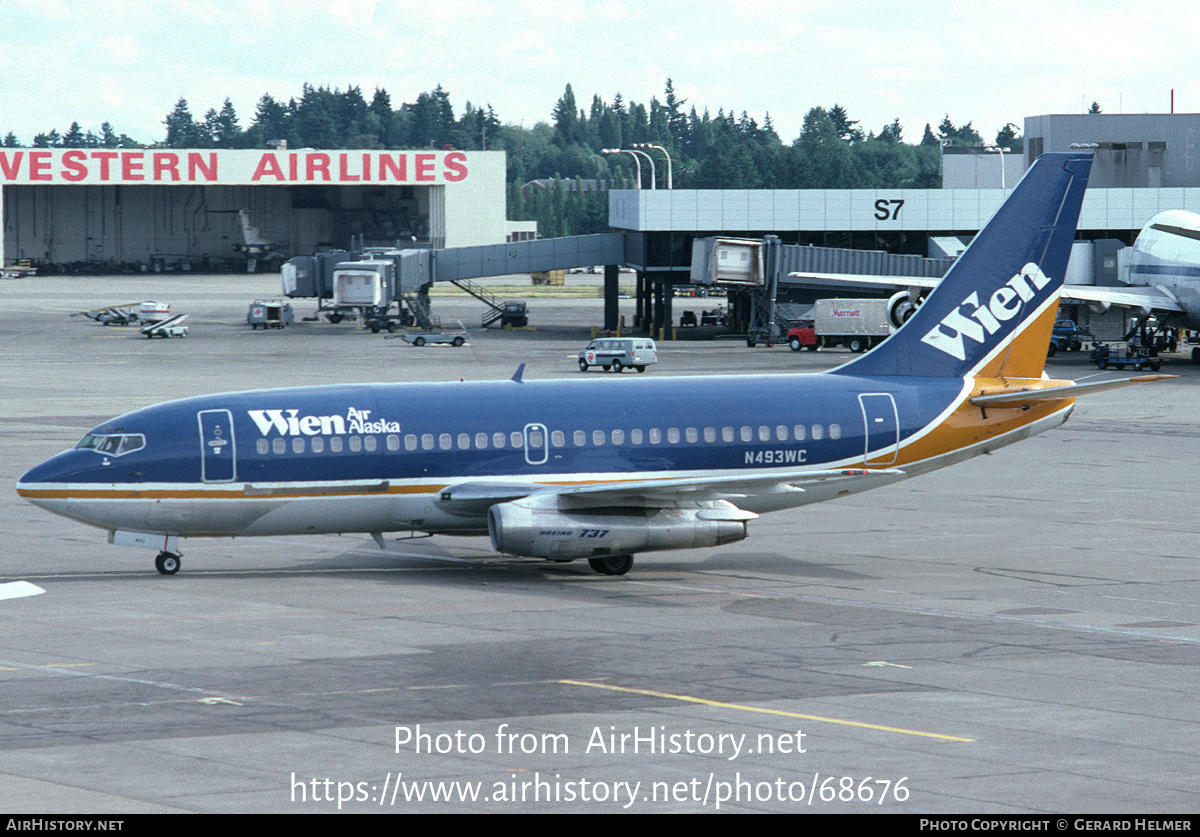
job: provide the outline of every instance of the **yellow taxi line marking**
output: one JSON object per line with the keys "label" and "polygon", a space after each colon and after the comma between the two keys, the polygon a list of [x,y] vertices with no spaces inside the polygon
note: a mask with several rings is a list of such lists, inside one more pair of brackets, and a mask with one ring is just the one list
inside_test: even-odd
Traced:
{"label": "yellow taxi line marking", "polygon": [[595,682],[572,680],[558,680],[559,683],[670,699],[722,708],[735,709],[745,711],[860,728],[911,735],[963,743],[972,743],[974,739],[847,720],[717,701],[690,696],[651,690],[618,686]]}

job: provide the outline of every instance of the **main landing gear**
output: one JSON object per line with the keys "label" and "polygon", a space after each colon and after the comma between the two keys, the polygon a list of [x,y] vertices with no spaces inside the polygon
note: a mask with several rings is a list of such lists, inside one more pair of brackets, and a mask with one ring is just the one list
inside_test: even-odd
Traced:
{"label": "main landing gear", "polygon": [[595,572],[606,575],[624,575],[632,568],[634,560],[632,555],[613,555],[587,559],[590,566]]}
{"label": "main landing gear", "polygon": [[174,575],[179,571],[181,564],[181,560],[180,556],[170,552],[162,551],[157,556],[155,560],[155,567],[160,574],[167,575]]}

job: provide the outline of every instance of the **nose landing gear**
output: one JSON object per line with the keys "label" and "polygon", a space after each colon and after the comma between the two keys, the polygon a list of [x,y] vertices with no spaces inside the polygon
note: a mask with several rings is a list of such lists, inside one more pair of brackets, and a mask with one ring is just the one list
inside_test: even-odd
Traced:
{"label": "nose landing gear", "polygon": [[174,575],[179,571],[181,564],[181,556],[167,551],[162,551],[157,556],[155,560],[155,567],[160,574],[167,575]]}

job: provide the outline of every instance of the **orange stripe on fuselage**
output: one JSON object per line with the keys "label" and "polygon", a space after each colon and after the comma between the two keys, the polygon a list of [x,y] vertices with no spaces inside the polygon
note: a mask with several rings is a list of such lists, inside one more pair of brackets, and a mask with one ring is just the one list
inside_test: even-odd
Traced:
{"label": "orange stripe on fuselage", "polygon": [[910,444],[902,446],[895,463],[889,466],[898,468],[931,459],[999,437],[1054,414],[1073,404],[1073,398],[999,406],[980,407],[971,404],[969,399],[978,395],[1070,385],[1074,382],[1044,379],[1024,380],[976,379],[975,385],[959,406],[940,424],[927,434]]}

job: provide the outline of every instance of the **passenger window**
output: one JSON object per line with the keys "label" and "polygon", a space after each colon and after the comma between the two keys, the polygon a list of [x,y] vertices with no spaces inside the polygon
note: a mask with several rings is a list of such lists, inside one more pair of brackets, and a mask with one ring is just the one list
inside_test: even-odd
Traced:
{"label": "passenger window", "polygon": [[475,444],[478,449],[486,449],[488,446],[488,433],[480,432],[475,435]]}
{"label": "passenger window", "polygon": [[267,454],[270,449],[270,442],[265,438],[261,438],[257,440],[256,448],[258,454]]}
{"label": "passenger window", "polygon": [[693,427],[688,427],[685,431],[685,436],[686,440],[689,444],[693,444],[697,443],[699,437],[697,429]]}
{"label": "passenger window", "polygon": [[632,444],[639,445],[643,444],[643,431],[640,429],[634,429],[630,431],[630,440]]}
{"label": "passenger window", "polygon": [[751,442],[753,439],[753,431],[751,427],[747,426],[741,426],[740,433],[741,441],[746,442]]}
{"label": "passenger window", "polygon": [[524,446],[524,437],[522,433],[514,430],[510,435],[511,445],[515,448],[520,448]]}
{"label": "passenger window", "polygon": [[759,441],[766,442],[771,441],[771,429],[767,426],[760,426],[758,429],[758,435]]}
{"label": "passenger window", "polygon": [[421,446],[423,450],[433,450],[435,446],[435,440],[434,435],[427,433],[421,435]]}
{"label": "passenger window", "polygon": [[818,440],[822,439],[824,434],[823,429],[821,425],[814,424],[811,429],[811,435],[813,440]]}
{"label": "passenger window", "polygon": [[794,426],[793,431],[795,440],[800,441],[804,441],[806,437],[806,430],[804,425],[798,424]]}
{"label": "passenger window", "polygon": [[678,428],[668,428],[667,433],[667,441],[672,444],[677,444],[680,439],[680,434]]}
{"label": "passenger window", "polygon": [[564,433],[558,429],[551,432],[551,444],[555,447],[563,447],[565,444],[565,440]]}
{"label": "passenger window", "polygon": [[705,427],[703,433],[705,442],[712,443],[716,441],[716,429],[712,427]]}
{"label": "passenger window", "polygon": [[364,448],[367,452],[374,452],[377,448],[377,437],[370,435],[363,438]]}
{"label": "passenger window", "polygon": [[362,448],[362,438],[356,435],[354,435],[349,437],[349,449],[353,452],[361,452]]}
{"label": "passenger window", "polygon": [[779,441],[786,441],[789,435],[788,430],[786,426],[781,425],[776,427],[776,439]]}
{"label": "passenger window", "polygon": [[573,441],[575,446],[581,447],[586,445],[586,435],[585,431],[577,430],[573,434]]}
{"label": "passenger window", "polygon": [[662,440],[662,434],[660,429],[656,428],[649,429],[649,440],[651,444],[659,444]]}
{"label": "passenger window", "polygon": [[400,448],[400,440],[398,436],[394,434],[389,434],[386,438],[387,451],[398,451]]}
{"label": "passenger window", "polygon": [[414,434],[406,434],[404,438],[404,444],[406,451],[415,451],[418,446],[418,437]]}
{"label": "passenger window", "polygon": [[498,449],[503,449],[506,445],[506,434],[499,432],[493,433],[493,446]]}
{"label": "passenger window", "polygon": [[[322,453],[324,450],[324,440],[318,436],[312,438],[310,447],[313,453]],[[388,437],[392,439],[396,437]]]}
{"label": "passenger window", "polygon": [[274,454],[282,454],[286,452],[286,440],[280,436],[272,440],[272,449]]}
{"label": "passenger window", "polygon": [[468,450],[471,446],[470,434],[464,433],[459,433],[457,440],[458,448],[461,450]]}
{"label": "passenger window", "polygon": [[727,443],[732,443],[735,438],[734,427],[727,426],[722,428],[722,440]]}
{"label": "passenger window", "polygon": [[612,443],[615,445],[623,445],[625,438],[625,434],[623,430],[619,429],[614,429],[611,434]]}
{"label": "passenger window", "polygon": [[293,453],[300,454],[305,452],[306,446],[304,437],[295,437],[292,441],[292,449]]}
{"label": "passenger window", "polygon": [[595,430],[592,434],[592,440],[594,445],[601,446],[605,444],[605,433],[601,430]]}
{"label": "passenger window", "polygon": [[343,441],[341,437],[335,436],[330,439],[330,451],[333,453],[340,453],[343,449]]}
{"label": "passenger window", "polygon": [[441,450],[450,450],[452,446],[452,438],[450,434],[446,433],[441,433],[438,438],[438,445]]}
{"label": "passenger window", "polygon": [[829,435],[830,439],[836,440],[841,438],[841,429],[839,424],[831,424],[829,428]]}

